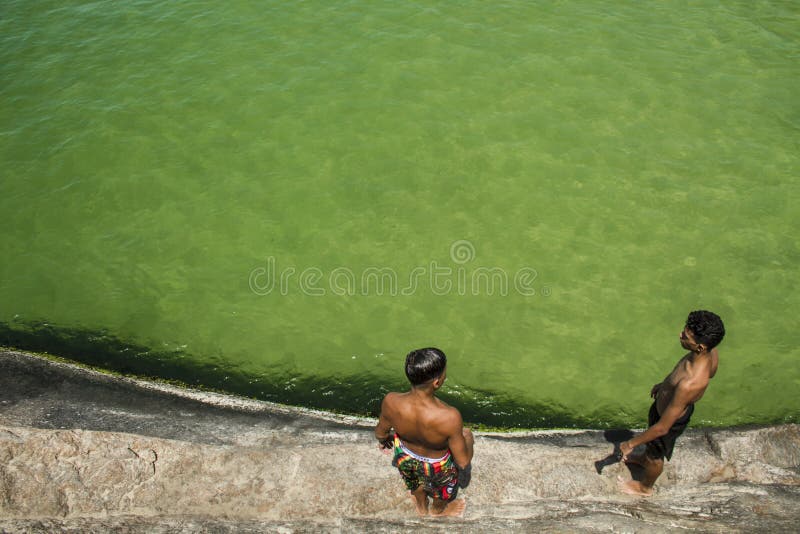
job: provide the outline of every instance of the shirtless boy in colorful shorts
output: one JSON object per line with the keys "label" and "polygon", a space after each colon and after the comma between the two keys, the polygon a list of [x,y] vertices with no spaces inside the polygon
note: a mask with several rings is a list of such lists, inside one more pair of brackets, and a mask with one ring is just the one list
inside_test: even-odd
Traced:
{"label": "shirtless boy in colorful shorts", "polygon": [[474,438],[470,430],[463,428],[462,418],[458,410],[436,398],[435,393],[446,381],[446,355],[440,350],[433,347],[411,351],[406,357],[405,368],[406,375],[411,383],[411,390],[405,393],[388,393],[382,401],[381,412],[375,431],[375,436],[383,447],[393,451],[392,465],[398,468],[412,497],[419,515],[458,516],[464,512],[465,500],[455,500],[459,487],[466,487],[469,481],[470,465],[473,455]]}

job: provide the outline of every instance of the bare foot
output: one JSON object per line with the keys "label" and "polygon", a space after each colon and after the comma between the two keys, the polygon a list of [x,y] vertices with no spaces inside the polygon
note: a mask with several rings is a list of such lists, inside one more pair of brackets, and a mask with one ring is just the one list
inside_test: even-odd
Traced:
{"label": "bare foot", "polygon": [[643,485],[639,482],[634,480],[626,481],[618,476],[617,479],[619,488],[621,492],[632,495],[644,497],[652,496],[653,490]]}
{"label": "bare foot", "polygon": [[438,517],[462,517],[466,506],[466,499],[460,499],[446,503],[437,499],[435,499],[431,509],[430,515]]}
{"label": "bare foot", "polygon": [[415,506],[418,515],[422,517],[428,515],[428,501],[427,496],[424,491],[411,491],[411,498]]}

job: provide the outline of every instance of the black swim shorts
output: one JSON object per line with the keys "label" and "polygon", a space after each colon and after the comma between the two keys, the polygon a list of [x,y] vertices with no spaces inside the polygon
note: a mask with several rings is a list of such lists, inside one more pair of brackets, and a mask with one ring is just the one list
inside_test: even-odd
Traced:
{"label": "black swim shorts", "polygon": [[[669,430],[667,434],[651,441],[646,444],[646,451],[649,457],[655,459],[662,459],[666,457],[667,461],[671,459],[676,439],[680,436],[687,427],[694,409],[694,404],[689,404],[684,415],[677,420]],[[658,422],[660,418],[655,401],[649,410],[648,425],[652,426]]]}

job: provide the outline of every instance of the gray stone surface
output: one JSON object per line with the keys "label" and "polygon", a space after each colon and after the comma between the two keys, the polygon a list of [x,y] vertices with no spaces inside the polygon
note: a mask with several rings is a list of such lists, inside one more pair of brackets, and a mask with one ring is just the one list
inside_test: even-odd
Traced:
{"label": "gray stone surface", "polygon": [[690,429],[677,446],[653,497],[645,500],[618,493],[616,478],[632,476],[627,467],[613,463],[598,474],[593,463],[612,451],[602,431],[545,432],[516,435],[477,434],[472,486],[462,491],[468,507],[463,519],[419,519],[413,515],[413,506],[387,456],[378,451],[371,436],[372,421],[331,415],[111,377],[23,353],[0,351],[0,532],[266,532],[401,532],[410,530],[484,532],[528,531],[549,532],[663,532],[681,529],[715,532],[797,532],[800,519],[800,428],[796,425],[747,429],[716,430]]}
{"label": "gray stone surface", "polygon": [[0,421],[9,425],[54,429],[81,429],[131,433],[210,444],[245,443],[249,435],[262,442],[273,433],[280,435],[282,445],[304,440],[309,433],[340,437],[360,421],[354,418],[329,416],[308,410],[287,409],[278,405],[189,390],[94,372],[81,367],[56,362],[22,352],[0,350]]}

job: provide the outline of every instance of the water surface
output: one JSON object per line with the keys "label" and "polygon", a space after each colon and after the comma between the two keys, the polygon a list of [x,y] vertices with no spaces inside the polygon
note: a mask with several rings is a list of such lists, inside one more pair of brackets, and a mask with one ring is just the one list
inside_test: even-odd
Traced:
{"label": "water surface", "polygon": [[5,2],[0,10],[0,252],[0,331],[6,343],[55,352],[114,369],[160,376],[273,400],[371,414],[385,390],[405,387],[401,364],[408,349],[434,344],[451,358],[445,398],[460,407],[469,421],[511,426],[601,426],[644,423],[650,389],[682,354],[677,338],[689,310],[706,307],[720,314],[728,327],[719,370],[694,418],[709,425],[796,421],[800,413],[798,309],[798,172],[800,9],[793,2],[714,2],[655,4],[607,2],[397,3],[389,2]]}

